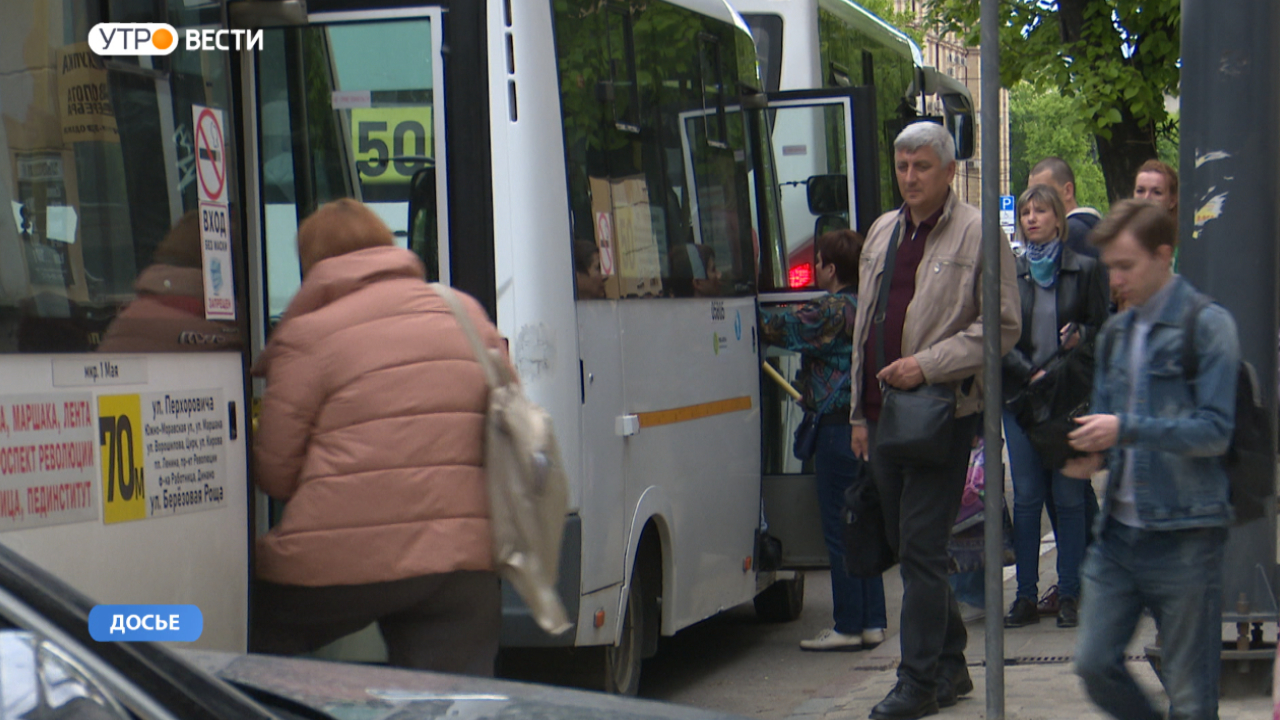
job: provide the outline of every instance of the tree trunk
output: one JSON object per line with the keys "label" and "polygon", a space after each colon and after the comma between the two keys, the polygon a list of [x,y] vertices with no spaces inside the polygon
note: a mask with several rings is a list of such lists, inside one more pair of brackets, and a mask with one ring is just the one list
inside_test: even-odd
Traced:
{"label": "tree trunk", "polygon": [[1158,157],[1154,128],[1142,126],[1126,111],[1120,123],[1108,126],[1112,134],[1110,140],[1098,134],[1096,140],[1100,165],[1103,173],[1109,199],[1112,203],[1132,196],[1137,169],[1146,161]]}
{"label": "tree trunk", "polygon": [[1061,40],[1064,45],[1070,46],[1081,39],[1085,6],[1088,2],[1085,0],[1058,0],[1058,18]]}

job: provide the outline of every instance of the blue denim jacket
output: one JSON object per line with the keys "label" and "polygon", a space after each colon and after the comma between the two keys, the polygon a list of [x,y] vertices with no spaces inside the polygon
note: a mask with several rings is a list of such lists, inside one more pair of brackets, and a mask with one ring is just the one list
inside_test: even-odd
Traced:
{"label": "blue denim jacket", "polygon": [[1098,349],[1109,347],[1108,357],[1098,359],[1091,413],[1117,415],[1120,420],[1120,440],[1107,459],[1111,471],[1099,524],[1109,516],[1112,496],[1123,474],[1124,449],[1134,448],[1136,503],[1139,517],[1150,531],[1229,525],[1233,515],[1229,501],[1229,482],[1221,461],[1229,445],[1234,426],[1236,386],[1240,356],[1236,326],[1229,312],[1217,304],[1206,307],[1198,318],[1195,342],[1199,361],[1198,376],[1191,384],[1186,380],[1181,362],[1185,317],[1196,289],[1182,277],[1174,276],[1175,287],[1149,334],[1138,387],[1137,413],[1127,413],[1130,384],[1128,369],[1129,338],[1137,316],[1132,310],[1116,315],[1102,327]]}

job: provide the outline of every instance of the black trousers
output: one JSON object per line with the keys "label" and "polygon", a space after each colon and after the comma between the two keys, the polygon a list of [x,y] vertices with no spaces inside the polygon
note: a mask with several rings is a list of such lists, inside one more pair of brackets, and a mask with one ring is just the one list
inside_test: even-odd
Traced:
{"label": "black trousers", "polygon": [[250,652],[287,655],[310,652],[377,621],[388,650],[390,666],[492,677],[499,643],[501,620],[501,593],[499,580],[494,572],[458,571],[395,581],[360,585],[310,587],[278,584],[257,580],[253,584]]}
{"label": "black trousers", "polygon": [[897,549],[904,588],[900,621],[901,663],[898,670],[898,678],[927,692],[935,691],[939,677],[954,677],[966,664],[964,653],[967,643],[967,634],[958,605],[947,580],[948,562],[947,544],[961,504],[972,443],[978,428],[978,414],[956,420],[953,439],[944,464],[937,466],[924,466],[892,462],[875,452],[877,423],[868,423],[872,468],[881,498],[890,545]]}

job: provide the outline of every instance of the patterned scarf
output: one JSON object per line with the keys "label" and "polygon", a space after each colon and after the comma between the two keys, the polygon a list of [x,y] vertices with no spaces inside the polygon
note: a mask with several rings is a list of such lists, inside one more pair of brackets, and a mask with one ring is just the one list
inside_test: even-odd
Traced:
{"label": "patterned scarf", "polygon": [[1043,288],[1049,289],[1055,284],[1059,268],[1059,261],[1061,246],[1060,240],[1056,238],[1046,243],[1027,242],[1025,252],[1030,265],[1031,276],[1036,283]]}

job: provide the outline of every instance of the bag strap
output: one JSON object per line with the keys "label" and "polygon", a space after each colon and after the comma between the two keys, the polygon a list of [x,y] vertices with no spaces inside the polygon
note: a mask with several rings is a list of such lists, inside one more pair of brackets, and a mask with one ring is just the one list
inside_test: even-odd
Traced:
{"label": "bag strap", "polygon": [[451,288],[440,283],[431,283],[430,287],[445,301],[468,340],[485,374],[487,384],[492,390],[501,386],[500,375],[495,365],[459,297]]}
{"label": "bag strap", "polygon": [[831,392],[824,401],[817,414],[820,416],[826,414],[830,408],[837,394],[850,382],[852,373],[852,367],[849,373],[847,373],[838,385]]}
{"label": "bag strap", "polygon": [[[1188,382],[1194,382],[1198,374],[1198,355],[1195,350],[1195,339],[1198,326],[1198,318],[1202,311],[1214,302],[1212,298],[1202,293],[1196,292],[1192,299],[1192,307],[1184,318],[1182,355],[1181,360],[1184,378]],[[1116,328],[1104,334],[1100,340],[1100,360],[1104,370],[1109,368],[1110,355],[1116,334],[1120,334],[1123,330]]]}
{"label": "bag strap", "polygon": [[1185,380],[1190,383],[1195,381],[1198,375],[1198,355],[1195,349],[1195,340],[1198,324],[1198,317],[1205,308],[1214,302],[1209,296],[1197,292],[1192,301],[1192,307],[1184,319],[1184,329],[1182,355],[1182,363]]}
{"label": "bag strap", "polygon": [[897,249],[901,241],[900,235],[903,231],[901,217],[895,225],[886,254],[884,267],[877,298],[873,320],[876,333],[876,360],[879,370],[883,370],[886,365],[884,342],[884,326],[887,315],[887,307],[892,279],[895,272],[895,265]]}
{"label": "bag strap", "polygon": [[1030,385],[1030,377],[1039,371],[1044,370],[1058,360],[1068,355],[1078,349],[1080,345],[1070,348],[1066,347],[1060,343],[1059,347],[1055,350],[1053,354],[1043,362],[1037,366],[1033,366],[1024,385]]}

